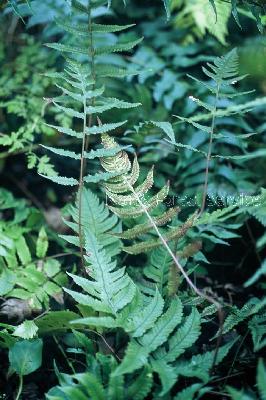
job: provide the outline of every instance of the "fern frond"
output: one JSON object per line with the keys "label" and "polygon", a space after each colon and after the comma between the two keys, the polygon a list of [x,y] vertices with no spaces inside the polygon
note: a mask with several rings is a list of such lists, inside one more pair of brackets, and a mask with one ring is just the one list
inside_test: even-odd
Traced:
{"label": "fern frond", "polygon": [[101,181],[106,181],[106,180],[120,176],[120,173],[118,172],[102,172],[92,175],[88,175],[83,178],[84,182],[91,183],[98,183]]}
{"label": "fern frond", "polygon": [[120,127],[126,123],[128,121],[121,121],[123,122],[113,123],[109,123],[98,126],[87,127],[85,131],[87,135],[96,134],[102,134],[107,133]]}
{"label": "fern frond", "polygon": [[167,252],[163,247],[158,247],[157,249],[153,250],[150,254],[147,264],[144,269],[143,272],[144,275],[148,280],[153,282],[159,290],[161,294],[164,294],[166,290],[166,286],[168,282],[168,275],[170,266],[172,262],[171,258]]}
{"label": "fern frond", "polygon": [[152,373],[149,367],[145,367],[141,373],[134,380],[128,388],[126,394],[125,398],[127,399],[142,400],[146,399],[146,397],[149,393],[152,387],[153,380]]}
{"label": "fern frond", "polygon": [[[175,371],[177,375],[181,375],[187,377],[196,377],[203,381],[203,382],[207,382],[209,378],[209,372],[212,366],[216,350],[208,351],[202,354],[195,355],[189,360],[183,361],[179,361],[175,367]],[[225,358],[232,347],[238,339],[237,337],[236,339],[231,341],[220,347],[217,355],[215,365],[218,365]]]}
{"label": "fern frond", "polygon": [[126,274],[124,269],[116,270],[116,263],[112,261],[103,248],[98,242],[95,236],[86,229],[85,230],[85,248],[87,253],[86,260],[90,266],[90,276],[94,280],[90,283],[79,276],[71,275],[75,283],[83,288],[88,293],[85,295],[65,288],[65,291],[71,295],[75,300],[82,304],[90,306],[95,310],[100,311],[114,315],[128,304],[133,299],[135,292],[135,286],[127,274]]}
{"label": "fern frond", "polygon": [[151,360],[152,369],[158,374],[162,384],[162,391],[160,392],[160,396],[162,396],[166,394],[172,387],[175,383],[176,381],[177,375],[173,367],[162,360],[158,360],[152,359]]}
{"label": "fern frond", "polygon": [[146,363],[149,355],[151,353],[164,343],[175,328],[181,321],[182,313],[182,306],[181,301],[177,298],[172,300],[167,311],[161,316],[158,319],[152,328],[146,332],[143,336],[139,337],[137,342],[133,340],[128,345],[124,359],[114,372],[114,375],[119,375],[129,373],[139,368]]}
{"label": "fern frond", "polygon": [[69,177],[53,176],[47,176],[42,174],[38,174],[44,178],[51,180],[51,181],[60,185],[69,186],[73,186],[78,185],[78,183],[77,179]]}
{"label": "fern frond", "polygon": [[46,46],[57,51],[64,53],[78,54],[87,55],[88,53],[88,49],[85,47],[78,47],[70,45],[67,45],[59,43],[45,43],[45,47]]}
{"label": "fern frond", "polygon": [[255,352],[260,350],[266,346],[266,313],[265,311],[257,314],[252,317],[248,324],[249,330],[250,328],[253,343],[254,349]]}
{"label": "fern frond", "polygon": [[[145,222],[147,223],[139,224],[125,231],[124,232],[115,234],[118,237],[122,239],[133,239],[141,235],[146,233],[152,229],[152,224],[149,222]],[[171,208],[158,217],[154,217],[154,222],[155,222],[157,226],[162,226],[166,224],[168,222],[172,220],[172,218],[176,216],[180,210],[180,208],[178,207],[173,207],[175,208]]]}
{"label": "fern frond", "polygon": [[96,55],[100,55],[112,53],[127,51],[131,50],[140,43],[143,39],[144,38],[139,38],[139,39],[132,41],[125,42],[121,43],[117,43],[114,45],[98,47],[95,49],[95,53]]}
{"label": "fern frond", "polygon": [[[232,307],[231,312],[227,317],[224,322],[223,329],[223,334],[227,333],[229,331],[234,327],[246,319],[250,316],[254,315],[261,308],[266,305],[266,299],[265,297],[262,301],[256,298],[252,298],[239,310],[236,306]],[[215,337],[217,337],[218,333],[217,333]]]}
{"label": "fern frond", "polygon": [[[81,222],[82,232],[87,231],[94,235],[108,253],[108,254],[112,256],[118,253],[121,248],[121,244],[118,238],[111,234],[120,229],[116,215],[110,215],[108,208],[102,203],[98,199],[90,190],[84,188],[82,191],[81,202],[82,210],[80,224]],[[76,206],[70,208],[70,214],[74,222],[65,221],[66,224],[78,234],[79,232],[79,203],[77,200]],[[68,240],[69,236],[64,235],[64,239]]]}
{"label": "fern frond", "polygon": [[[131,254],[138,254],[143,252],[147,252],[161,245],[161,240],[159,239],[155,239],[144,242],[143,242],[135,244],[131,246],[126,246],[122,249],[127,252]],[[193,226],[195,218],[195,214],[194,216],[187,220],[181,227],[177,227],[172,229],[163,236],[166,241],[177,240],[185,236],[186,232]],[[108,207],[112,210],[114,209],[110,207]]]}
{"label": "fern frond", "polygon": [[218,85],[222,85],[226,79],[231,79],[235,77],[238,71],[238,59],[237,50],[233,49],[222,57],[218,57],[214,59],[214,64],[206,63],[209,69],[202,67],[203,72],[208,76],[216,81]]}
{"label": "fern frond", "polygon": [[[99,159],[104,170],[108,172],[115,171],[119,174],[116,178],[107,180],[104,184],[107,197],[116,205],[109,205],[109,209],[122,219],[131,218],[135,219],[145,214],[143,207],[151,214],[167,197],[169,190],[169,182],[159,190],[155,196],[149,193],[153,186],[153,166],[142,183],[134,188],[139,176],[139,165],[136,155],[132,164],[126,152],[122,150],[113,157],[103,157]],[[136,254],[149,251],[161,245],[161,239],[156,239],[148,241],[137,243],[130,246],[125,246],[124,249],[127,253]],[[150,221],[139,224],[135,224],[135,227],[128,230],[119,235],[123,238],[128,239],[136,238],[150,231],[153,227]],[[193,223],[195,216],[191,216],[181,227],[174,228],[163,236],[167,241],[176,240],[184,236]],[[173,208],[153,217],[154,223],[158,226],[163,226],[174,217],[179,209]],[[115,140],[105,133],[102,137],[102,144],[105,149],[109,149],[117,146]],[[121,173],[123,169],[129,172],[125,174]],[[142,205],[138,200],[141,199]]]}
{"label": "fern frond", "polygon": [[54,129],[59,132],[70,136],[75,137],[82,140],[83,134],[82,132],[78,132],[70,128],[60,127],[62,126],[57,126],[50,124],[44,124],[47,126]]}
{"label": "fern frond", "polygon": [[124,68],[114,67],[116,66],[111,67],[104,65],[100,65],[97,67],[96,76],[99,77],[105,77],[122,78],[129,77],[133,75],[139,75],[140,72],[139,69],[131,69],[129,70]]}
{"label": "fern frond", "polygon": [[[118,320],[120,325],[135,338],[140,337],[149,329],[150,329],[161,314],[162,314],[164,303],[163,299],[158,290],[156,290],[153,298],[149,300],[149,304],[144,304],[148,301],[143,295],[139,294],[134,300],[132,308],[133,309],[125,310],[121,314]],[[128,313],[130,313],[130,321],[127,320]]]}
{"label": "fern frond", "polygon": [[185,350],[191,346],[198,338],[200,334],[201,321],[200,320],[200,315],[196,309],[197,308],[192,308],[191,314],[185,319],[184,323],[177,331],[169,340],[169,349],[166,355],[160,359],[167,361],[168,362],[172,362],[182,354],[183,354]]}
{"label": "fern frond", "polygon": [[262,359],[260,358],[258,363],[257,372],[257,385],[261,400],[266,400],[266,389],[265,385],[266,379],[266,368],[264,363]]}
{"label": "fern frond", "polygon": [[[67,32],[78,36],[82,36],[89,37],[88,26],[87,24],[83,24],[81,23],[77,25],[73,24],[72,25],[72,21],[66,22],[63,20],[56,19],[55,21],[58,26]],[[91,25],[91,29],[93,33],[110,33],[119,32],[135,26],[135,24],[123,25],[105,25],[93,23]]]}

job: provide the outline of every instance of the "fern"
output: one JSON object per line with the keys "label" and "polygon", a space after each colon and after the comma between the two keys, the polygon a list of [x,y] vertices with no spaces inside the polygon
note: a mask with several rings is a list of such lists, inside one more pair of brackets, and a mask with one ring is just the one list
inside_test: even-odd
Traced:
{"label": "fern", "polygon": [[[266,398],[265,382],[266,378],[266,369],[264,363],[262,359],[259,359],[257,367],[257,376],[256,374],[257,390],[259,395],[259,399],[261,400],[265,400]],[[258,399],[257,398],[257,396],[255,397],[255,393],[252,393],[252,397],[251,398],[250,393],[245,392],[244,389],[240,390],[238,390],[232,387],[227,387],[227,390],[232,400],[249,400],[254,398]]]}
{"label": "fern", "polygon": [[[101,245],[111,257],[119,253],[121,246],[120,240],[116,236],[116,232],[120,230],[120,225],[118,222],[118,218],[114,215],[110,215],[108,210],[89,189],[84,189],[82,192],[81,201],[81,205],[83,212],[81,218],[82,233],[86,229],[89,233],[93,234]],[[80,201],[76,200],[76,205],[70,208],[70,214],[74,222],[66,221],[64,222],[78,235],[79,231],[79,212],[78,210]],[[69,235],[62,235],[61,237],[67,241],[79,247],[79,240],[78,236]],[[83,238],[84,234],[82,234]]]}
{"label": "fern", "polygon": [[[133,380],[126,381],[121,377],[113,377],[111,374],[117,364],[116,360],[112,357],[97,353],[96,358],[91,359],[91,364],[87,361],[87,371],[83,373],[77,373],[73,375],[69,375],[57,373],[60,385],[53,388],[47,393],[46,398],[48,400],[74,400],[87,399],[89,398],[93,400],[107,399],[114,400],[122,400],[126,399],[131,400],[144,400],[150,391],[152,384],[152,375],[148,367],[143,369],[142,373]],[[85,337],[87,341],[89,340]]]}
{"label": "fern", "polygon": [[161,294],[164,295],[167,293],[167,287],[169,276],[169,269],[172,263],[172,260],[164,248],[160,247],[152,251],[149,256],[148,262],[143,271],[145,277],[148,281],[143,283],[144,288],[143,289],[144,291],[147,284],[148,288],[150,280],[154,286],[158,288]]}
{"label": "fern", "polygon": [[[62,285],[66,283],[66,275],[61,271],[60,264],[56,259],[50,258],[46,259],[49,243],[48,237],[45,228],[41,227],[37,232],[37,237],[34,238],[35,232],[27,227],[27,222],[32,210],[29,209],[24,201],[17,200],[8,192],[2,189],[1,192],[1,198],[0,209],[12,210],[16,206],[14,216],[11,220],[5,221],[1,221],[0,226],[0,296],[4,296],[6,300],[1,311],[5,316],[9,311],[12,316],[12,301],[15,315],[16,313],[16,300],[18,303],[18,315],[16,316],[20,320],[24,319],[23,315],[19,311],[19,302],[23,301],[27,311],[25,316],[29,317],[31,313],[34,309],[38,311],[44,307],[48,310],[49,306],[50,298],[60,301],[62,297]],[[29,247],[28,239],[30,233],[34,239],[34,246]]]}
{"label": "fern", "polygon": [[[213,148],[215,143],[214,139],[219,139],[221,136],[215,133],[217,118],[224,116],[229,116],[241,110],[250,111],[258,104],[264,104],[265,98],[255,100],[249,104],[230,106],[227,110],[219,109],[219,102],[223,99],[229,99],[251,92],[238,92],[232,87],[246,76],[237,76],[238,68],[238,57],[237,50],[233,49],[222,57],[216,57],[213,63],[207,63],[207,67],[202,67],[204,74],[212,80],[209,82],[199,80],[199,79],[189,75],[205,91],[207,90],[213,97],[211,104],[205,102],[191,95],[190,98],[197,106],[207,110],[207,114],[197,115],[191,118],[185,118],[177,116],[181,121],[186,122],[207,134],[209,138],[208,143],[208,149],[205,153],[206,163],[205,162],[204,183],[202,197],[201,214],[205,210],[206,200],[209,192],[211,192],[209,185],[209,174],[212,167],[211,160],[215,158],[227,158],[233,160],[248,160],[254,154],[231,155],[225,155],[213,154]],[[209,120],[210,124],[208,125],[200,123],[198,121]],[[172,141],[172,143],[179,148],[179,143]],[[224,172],[225,177],[229,173]],[[203,140],[204,144],[207,141]]]}
{"label": "fern", "polygon": [[[256,298],[251,298],[240,310],[235,306],[231,307],[231,311],[225,320],[223,326],[223,334],[227,333],[229,331],[238,324],[245,320],[249,317],[257,313],[266,306],[266,297],[261,300],[260,300]],[[216,337],[219,334],[217,333]]]}
{"label": "fern", "polygon": [[266,315],[265,310],[263,311],[262,309],[262,311],[252,317],[248,323],[248,327],[251,333],[253,344],[253,348],[255,352],[260,350],[266,346]]}
{"label": "fern", "polygon": [[[211,351],[208,351],[202,354],[198,354],[193,356],[190,360],[183,361],[179,361],[174,368],[176,375],[181,375],[187,377],[196,377],[204,382],[207,382],[209,377],[209,372],[213,364],[215,350]],[[239,338],[233,340],[220,347],[216,358],[215,365],[218,365],[225,358],[232,347]]]}
{"label": "fern", "polygon": [[[89,54],[89,67],[69,58],[63,73],[52,74],[59,82],[56,86],[62,91],[62,95],[57,97],[52,100],[56,108],[70,117],[83,122],[83,132],[59,126],[55,127],[61,133],[76,137],[82,141],[80,153],[67,150],[48,147],[46,149],[60,156],[67,157],[80,162],[80,178],[58,176],[48,177],[51,181],[64,185],[79,185],[79,219],[78,223],[80,248],[82,254],[82,234],[81,221],[83,212],[81,199],[84,182],[95,183],[102,181],[107,195],[111,201],[117,205],[108,207],[121,218],[137,218],[144,215],[143,207],[139,205],[136,196],[142,198],[148,211],[158,210],[170,191],[168,182],[156,195],[150,195],[149,191],[153,185],[153,167],[148,174],[143,183],[134,187],[139,177],[139,166],[137,158],[131,163],[127,153],[117,145],[115,141],[108,133],[113,130],[123,125],[125,121],[111,124],[102,124],[98,117],[98,115],[115,108],[119,109],[137,107],[140,103],[131,103],[114,98],[104,97],[105,87],[97,87],[97,71],[98,67],[95,61],[98,55],[108,54],[112,52],[128,51],[137,45],[142,39],[120,43],[119,39],[113,46],[98,47],[93,44],[98,34],[122,31],[131,26],[101,25],[92,23],[91,16],[91,4],[87,8],[83,5],[78,5],[74,2],[72,6],[88,20],[87,31],[85,25],[74,25],[69,21],[56,21],[60,27],[85,42],[87,46],[74,46],[61,43],[51,43],[46,46],[63,53],[69,53],[75,57]],[[125,251],[132,254],[137,254],[151,250],[161,245],[160,238],[148,241],[142,241],[131,246],[124,246]],[[184,236],[189,228],[193,225],[194,217],[187,220],[184,224],[177,227],[165,234],[165,240],[170,241],[177,240]],[[133,239],[149,232],[153,227],[151,222],[137,224],[134,228],[123,233],[121,237]],[[157,211],[154,221],[157,226],[164,226],[175,216],[177,209],[171,209],[164,212]],[[91,175],[84,174],[85,160],[92,160],[99,158],[104,171]],[[88,138],[92,135],[101,135],[102,145],[101,149],[87,151]],[[168,131],[170,127],[165,123],[152,122],[160,126]],[[97,115],[98,125],[93,125],[92,121]]]}
{"label": "fern", "polygon": [[[139,176],[139,166],[137,158],[135,156],[132,166],[126,151],[121,151],[113,157],[102,157],[100,160],[103,167],[108,173],[121,173],[115,178],[110,179],[104,184],[105,190],[107,195],[113,203],[118,204],[115,206],[109,206],[110,210],[123,219],[141,217],[144,213],[143,207],[138,203],[140,198],[149,213],[156,209],[167,197],[169,190],[169,186],[168,182],[156,195],[148,195],[148,191],[152,188],[154,182],[153,177],[153,167],[149,172],[143,183],[134,188]],[[155,239],[138,243],[131,246],[125,246],[124,251],[133,254],[137,254],[151,250],[161,245],[161,239]],[[136,224],[133,228],[129,229],[118,236],[125,239],[132,239],[147,233],[154,228],[149,220],[147,223]],[[191,216],[183,225],[176,227],[164,235],[167,241],[177,240],[183,237],[189,228],[193,225],[195,216]],[[163,226],[172,219],[179,209],[171,208],[160,215],[154,217],[154,221],[157,226]],[[114,139],[107,134],[102,137],[103,148],[109,149],[117,146]],[[126,175],[122,171],[129,171]]]}
{"label": "fern", "polygon": [[123,268],[115,271],[116,265],[107,254],[94,235],[86,230],[85,231],[85,247],[87,255],[86,259],[89,263],[90,276],[95,282],[89,282],[85,279],[75,275],[71,275],[75,283],[79,285],[90,294],[85,296],[85,295],[66,289],[64,290],[68,293],[77,301],[82,304],[89,306],[95,310],[116,315],[119,310],[132,301],[135,293],[135,287]]}

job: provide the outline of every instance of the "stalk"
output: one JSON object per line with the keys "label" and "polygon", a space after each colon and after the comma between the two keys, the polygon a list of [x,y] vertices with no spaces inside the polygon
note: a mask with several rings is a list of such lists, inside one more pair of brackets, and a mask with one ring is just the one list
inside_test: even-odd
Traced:
{"label": "stalk", "polygon": [[208,150],[206,158],[206,162],[205,175],[204,181],[203,194],[201,208],[199,214],[200,217],[205,208],[207,195],[208,188],[209,168],[212,155],[213,136],[214,134],[215,123],[217,108],[217,104],[219,96],[220,86],[221,85],[217,85],[216,97],[215,98],[214,108],[212,112],[212,118],[210,135],[209,140]]}
{"label": "stalk", "polygon": [[[84,184],[84,174],[86,166],[86,159],[84,159],[84,153],[87,151],[89,143],[88,135],[86,135],[86,127],[90,128],[92,125],[92,114],[89,115],[88,124],[87,123],[87,115],[86,110],[87,106],[86,101],[86,93],[84,88],[83,92],[84,96],[83,107],[83,129],[82,148],[81,153],[80,172],[78,190],[78,207],[79,213],[78,217],[79,235],[80,253],[81,257],[82,269],[85,270],[84,259],[84,253],[82,237],[82,195]],[[89,46],[89,52],[91,68],[91,77],[95,82],[95,54],[93,41],[92,22],[91,11],[91,7],[89,3],[88,8],[88,29],[90,41]],[[92,107],[94,104],[94,98],[93,96],[91,103]],[[95,84],[93,84],[93,91],[95,87]]]}

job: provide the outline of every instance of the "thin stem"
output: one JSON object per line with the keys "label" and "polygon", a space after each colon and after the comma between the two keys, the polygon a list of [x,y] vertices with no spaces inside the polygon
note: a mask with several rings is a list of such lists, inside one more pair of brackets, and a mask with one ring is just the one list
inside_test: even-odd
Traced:
{"label": "thin stem", "polygon": [[[80,173],[78,191],[78,214],[79,238],[81,261],[82,265],[82,269],[85,270],[84,259],[84,253],[82,237],[82,195],[84,183],[83,179],[84,173],[86,166],[86,161],[84,158],[84,153],[87,151],[89,142],[87,134],[86,136],[87,120],[87,114],[86,110],[87,106],[86,99],[86,88],[84,88],[83,95],[84,95],[83,108],[83,131],[82,146],[80,168]],[[88,23],[88,27],[90,39],[90,44],[91,66],[91,76],[94,81],[95,79],[95,54],[93,44],[92,23],[91,12],[91,8],[89,4],[88,9],[88,13],[89,17]],[[92,114],[89,115],[88,127],[91,127],[92,123]],[[94,103],[94,99],[93,97],[91,104],[92,106]],[[94,89],[94,83],[93,86]]]}
{"label": "thin stem", "polygon": [[[91,62],[90,60],[91,74],[92,79],[94,82],[92,88],[94,91],[95,87],[95,81],[96,77],[95,68],[95,53],[93,37],[92,25],[91,8],[89,4],[89,30],[90,50],[90,54]],[[88,125],[89,129],[92,125],[93,119],[92,114],[89,115]],[[85,151],[88,151],[89,138],[87,135],[86,140],[85,147]],[[95,97],[93,97],[91,101],[91,106],[94,106],[95,101]],[[86,159],[85,162],[86,164]]]}
{"label": "thin stem", "polygon": [[227,383],[228,379],[232,373],[233,371],[234,366],[236,361],[241,348],[249,332],[249,328],[244,335],[236,351],[232,364],[226,377],[225,381],[223,385],[223,389],[224,389]]}
{"label": "thin stem", "polygon": [[17,393],[15,400],[19,400],[22,392],[23,386],[23,375],[19,375],[19,385]]}
{"label": "thin stem", "polygon": [[217,104],[219,96],[220,87],[218,84],[216,94],[214,106],[212,113],[212,118],[210,136],[209,140],[208,151],[206,159],[205,177],[204,181],[203,194],[202,203],[199,215],[200,216],[203,212],[205,208],[207,195],[208,188],[209,168],[212,154],[213,134],[214,134],[215,122],[217,108]]}
{"label": "thin stem", "polygon": [[85,151],[86,135],[86,126],[87,120],[86,122],[87,117],[86,112],[86,104],[85,89],[83,92],[84,96],[83,107],[83,130],[82,147],[81,151],[80,172],[78,190],[78,228],[80,251],[82,267],[83,271],[85,269],[84,260],[83,240],[82,239],[82,195],[84,183],[83,179],[84,173],[84,155]]}
{"label": "thin stem", "polygon": [[53,338],[62,354],[64,357],[69,367],[75,376],[76,372],[74,368],[72,363],[71,362],[68,358],[63,348],[58,340],[54,334],[53,337]]}

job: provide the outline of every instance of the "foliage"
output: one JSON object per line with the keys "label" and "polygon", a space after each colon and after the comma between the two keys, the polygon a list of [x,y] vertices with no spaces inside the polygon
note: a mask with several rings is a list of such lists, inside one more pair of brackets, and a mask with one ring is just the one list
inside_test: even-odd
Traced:
{"label": "foliage", "polygon": [[[54,170],[47,156],[38,154],[35,150],[36,144],[36,138],[42,135],[43,139],[52,135],[53,131],[44,125],[42,120],[47,104],[43,104],[43,98],[50,84],[49,78],[44,78],[42,74],[52,69],[54,58],[47,58],[46,52],[42,49],[40,44],[31,37],[25,34],[21,34],[20,39],[23,43],[11,68],[8,67],[7,50],[3,47],[1,55],[2,66],[0,84],[1,82],[0,100],[0,106],[3,111],[4,119],[1,130],[0,145],[4,147],[7,151],[2,152],[0,156],[2,160],[13,154],[22,152],[27,154],[27,164],[30,169],[36,167],[39,172],[45,174],[54,174]],[[4,37],[5,32],[1,30],[1,37]]]}
{"label": "foliage", "polygon": [[[62,291],[61,286],[66,283],[66,278],[64,273],[60,271],[60,264],[56,259],[50,258],[46,259],[48,247],[48,238],[44,226],[39,230],[38,235],[35,239],[34,252],[28,245],[26,238],[31,232],[29,224],[30,215],[29,217],[30,210],[26,208],[25,202],[20,202],[15,200],[10,193],[2,189],[1,193],[3,201],[1,205],[1,210],[8,210],[14,207],[16,211],[13,219],[9,221],[2,221],[1,225],[1,235],[3,235],[1,242],[1,257],[0,262],[1,280],[0,295],[8,299],[19,299],[24,300],[30,310],[48,308],[49,306],[49,297],[52,296],[59,301],[62,296]],[[2,312],[5,312],[5,303],[2,308]],[[24,220],[25,226],[21,225]]]}
{"label": "foliage", "polygon": [[[113,0],[21,1],[7,1],[2,7],[1,22],[2,45],[0,55],[2,61],[0,130],[3,188],[0,192],[0,294],[1,298],[0,343],[4,369],[8,369],[6,394],[11,384],[15,399],[44,398],[48,400],[117,399],[196,399],[227,395],[234,399],[265,398],[265,366],[262,358],[265,347],[265,260],[262,252],[265,247],[265,110],[265,87],[255,73],[245,70],[243,58],[250,50],[243,40],[248,37],[258,43],[254,18],[260,31],[265,23],[260,4],[199,0],[144,2]],[[55,206],[58,214],[63,205],[64,227],[55,228],[57,216],[52,212],[49,221],[47,214]],[[34,381],[42,381],[41,393],[30,395],[27,386]],[[258,369],[252,378],[248,368]],[[28,199],[18,199],[21,190]],[[27,154],[28,166],[23,161],[23,153]],[[29,205],[32,201],[40,210]],[[254,96],[253,85],[259,93]],[[30,170],[36,167],[39,175]]]}

